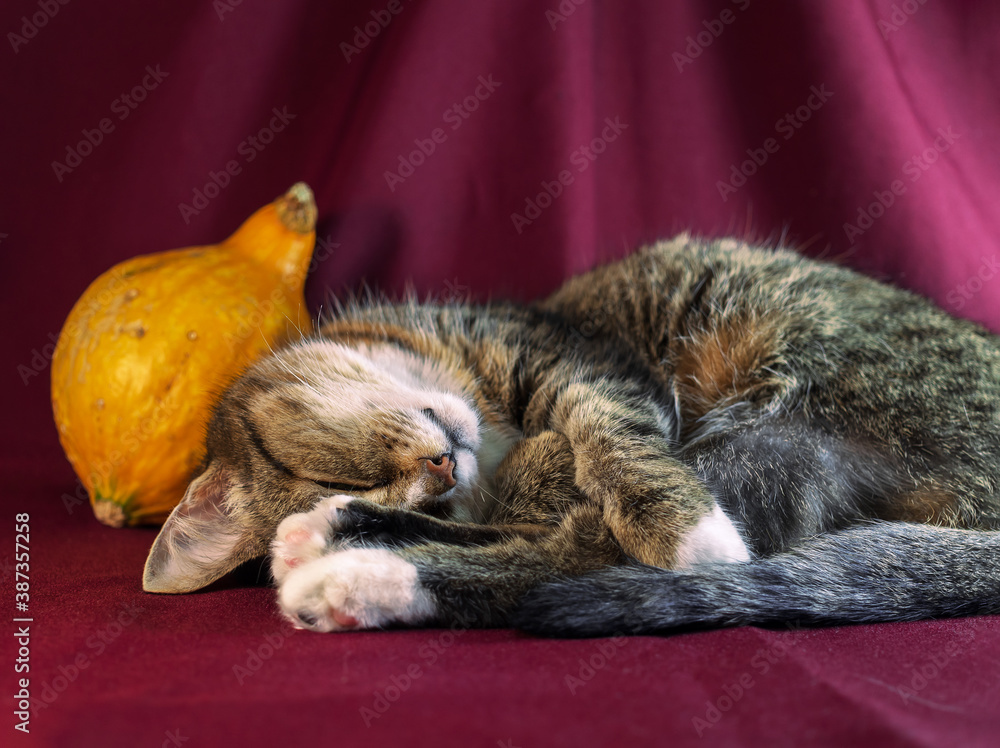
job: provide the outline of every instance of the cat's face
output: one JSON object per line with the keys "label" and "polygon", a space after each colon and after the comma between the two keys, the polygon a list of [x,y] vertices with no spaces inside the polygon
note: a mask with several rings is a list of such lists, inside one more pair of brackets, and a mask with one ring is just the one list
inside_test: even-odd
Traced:
{"label": "cat's face", "polygon": [[224,395],[207,433],[208,467],[190,486],[181,504],[174,510],[154,544],[143,577],[146,591],[183,592],[203,587],[243,562],[264,554],[280,522],[286,515],[307,509],[323,496],[348,493],[391,506],[397,506],[464,521],[480,519],[484,511],[477,455],[481,441],[479,416],[445,369],[390,346],[346,346],[325,340],[299,344],[253,365]]}
{"label": "cat's face", "polygon": [[[421,364],[420,360],[388,347],[358,350],[328,341],[292,349],[267,361],[242,382],[252,400],[219,436],[242,443],[235,445],[241,455],[254,449],[255,481],[272,479],[281,490],[357,494],[379,503],[447,515],[467,513],[478,474],[476,452],[480,444],[479,420],[468,401],[455,394],[457,388],[442,372]],[[220,443],[219,451],[233,453],[233,444]]]}

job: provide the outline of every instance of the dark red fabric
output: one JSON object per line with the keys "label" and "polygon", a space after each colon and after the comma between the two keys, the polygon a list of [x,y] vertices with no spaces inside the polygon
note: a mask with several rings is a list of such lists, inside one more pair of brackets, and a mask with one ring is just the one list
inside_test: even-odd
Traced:
{"label": "dark red fabric", "polygon": [[[395,293],[409,280],[424,294],[535,298],[572,273],[644,241],[686,229],[709,235],[787,236],[812,255],[828,256],[931,296],[946,308],[1000,330],[998,267],[1000,160],[1000,7],[988,0],[846,0],[836,3],[550,0],[308,2],[72,2],[15,0],[0,10],[3,177],[0,181],[0,302],[5,320],[4,423],[0,444],[6,548],[0,550],[4,595],[14,606],[14,514],[30,513],[30,696],[46,705],[31,717],[29,737],[16,732],[10,710],[2,728],[4,745],[142,745],[297,744],[309,739],[340,745],[996,745],[1000,731],[1000,628],[997,617],[810,631],[734,630],[624,641],[542,641],[511,632],[417,631],[326,636],[291,632],[275,615],[272,591],[254,585],[254,570],[204,594],[166,598],[141,594],[140,575],[152,530],[108,530],[72,501],[77,485],[58,447],[48,404],[48,358],[65,315],[89,282],[114,263],[137,254],[221,240],[252,212],[301,179],[314,186],[320,209],[320,244],[307,295],[315,313],[328,294],[368,283]],[[6,623],[3,694],[16,694],[17,623]]]}

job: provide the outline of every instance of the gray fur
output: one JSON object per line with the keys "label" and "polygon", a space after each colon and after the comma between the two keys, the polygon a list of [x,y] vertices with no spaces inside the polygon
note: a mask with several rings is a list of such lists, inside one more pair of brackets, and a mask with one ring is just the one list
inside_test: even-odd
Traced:
{"label": "gray fur", "polygon": [[615,634],[647,634],[716,626],[797,624],[820,625],[907,620],[1000,613],[1000,534],[897,523],[874,523],[812,538],[794,549],[746,564],[709,564],[687,572],[626,565],[543,586],[528,594],[513,619],[515,624],[529,631],[560,636],[603,636]]}
{"label": "gray fur", "polygon": [[[670,630],[679,626],[907,619],[997,611],[1000,450],[1000,343],[973,323],[952,318],[925,300],[836,266],[732,241],[702,242],[681,236],[574,279],[538,306],[365,302],[346,305],[327,321],[315,339],[286,348],[254,365],[226,392],[209,426],[207,467],[157,539],[143,580],[147,590],[181,592],[204,586],[244,561],[264,554],[284,517],[309,509],[332,489],[355,496],[328,541],[330,554],[355,546],[382,546],[417,569],[420,587],[435,602],[428,622],[487,626],[517,624],[534,630],[577,635]],[[749,563],[715,563],[677,571],[691,533],[713,514],[716,502],[735,524],[754,557]],[[459,486],[451,489],[430,460],[438,453],[454,464]]]}

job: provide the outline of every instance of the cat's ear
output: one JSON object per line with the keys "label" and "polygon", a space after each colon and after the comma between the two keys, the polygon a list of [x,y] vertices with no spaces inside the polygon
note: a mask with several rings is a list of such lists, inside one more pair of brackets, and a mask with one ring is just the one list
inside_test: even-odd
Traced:
{"label": "cat's ear", "polygon": [[234,502],[226,502],[234,485],[229,469],[214,461],[189,486],[182,501],[172,511],[153,544],[146,562],[143,578],[143,589],[148,592],[181,593],[197,590],[218,579],[252,556],[250,539],[238,518],[230,513]]}

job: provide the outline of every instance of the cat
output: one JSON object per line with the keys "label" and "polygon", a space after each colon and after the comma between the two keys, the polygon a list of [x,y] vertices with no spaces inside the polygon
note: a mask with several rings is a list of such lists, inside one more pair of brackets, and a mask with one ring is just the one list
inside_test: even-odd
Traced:
{"label": "cat", "polygon": [[154,541],[143,576],[146,591],[184,592],[202,588],[248,560],[270,554],[280,610],[295,626],[325,632],[407,625],[513,626],[562,637],[657,633],[695,627],[796,622],[803,625],[898,620],[1000,612],[1000,341],[971,322],[951,318],[921,297],[783,248],[754,247],[733,239],[706,242],[684,234],[577,277],[536,305],[368,301],[345,304],[313,335],[253,364],[222,396],[208,428],[206,463]]}

